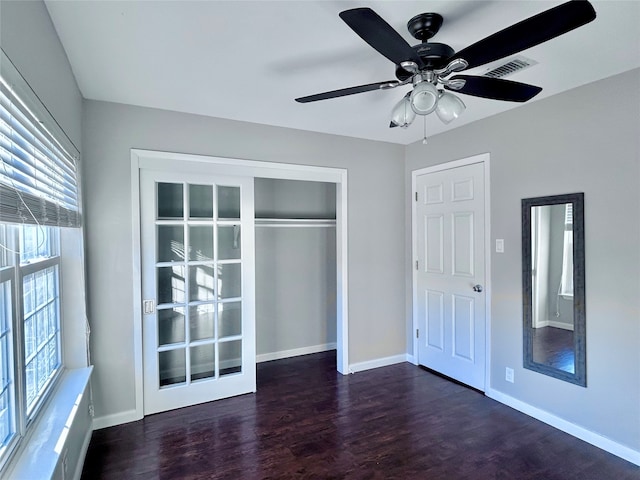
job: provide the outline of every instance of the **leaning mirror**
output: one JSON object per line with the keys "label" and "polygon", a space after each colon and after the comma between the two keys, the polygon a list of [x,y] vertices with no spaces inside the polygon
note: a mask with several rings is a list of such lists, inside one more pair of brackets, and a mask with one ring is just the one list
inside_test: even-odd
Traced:
{"label": "leaning mirror", "polygon": [[524,368],[586,387],[585,289],[584,240],[584,193],[570,194],[522,199],[523,301],[524,325]]}

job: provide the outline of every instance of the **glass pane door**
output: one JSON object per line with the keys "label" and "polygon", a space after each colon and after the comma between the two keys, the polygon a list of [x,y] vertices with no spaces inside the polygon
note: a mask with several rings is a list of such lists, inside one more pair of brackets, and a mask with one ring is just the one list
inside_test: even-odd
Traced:
{"label": "glass pane door", "polygon": [[180,183],[157,182],[156,192],[157,198],[156,230],[157,252],[156,262],[158,297],[158,386],[163,388],[242,372],[242,338],[241,323],[234,329],[226,325],[231,321],[224,314],[226,305],[234,305],[239,318],[241,294],[240,187]]}
{"label": "glass pane door", "polygon": [[[242,204],[242,186],[220,182],[204,182],[201,178],[179,179],[174,178],[147,180],[147,192],[153,188],[154,204],[152,224],[147,227],[154,255],[144,271],[153,277],[151,294],[156,298],[156,310],[152,326],[147,317],[145,325],[155,332],[151,339],[145,339],[145,362],[151,361],[155,366],[153,372],[145,366],[145,413],[150,413],[146,396],[172,397],[171,390],[191,390],[199,384],[220,382],[233,377],[253,377],[253,390],[255,390],[255,350],[252,325],[247,333],[246,295],[244,289],[247,284],[245,277],[247,264],[244,249],[252,251],[243,240],[245,227],[253,228],[252,216],[244,219]],[[183,406],[185,394],[176,394],[178,405]]]}

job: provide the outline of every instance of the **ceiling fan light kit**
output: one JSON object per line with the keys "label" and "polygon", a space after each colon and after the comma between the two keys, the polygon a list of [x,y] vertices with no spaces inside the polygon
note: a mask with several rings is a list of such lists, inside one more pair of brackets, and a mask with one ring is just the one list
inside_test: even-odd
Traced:
{"label": "ceiling fan light kit", "polygon": [[390,127],[408,127],[414,120],[416,115],[426,116],[435,111],[441,121],[448,124],[460,116],[466,108],[462,100],[446,90],[488,99],[516,102],[526,102],[539,93],[543,88],[527,84],[492,77],[472,75],[450,75],[507,57],[550,40],[593,21],[596,17],[596,12],[587,0],[571,0],[508,27],[456,52],[448,45],[428,41],[437,34],[444,21],[443,17],[436,13],[425,13],[417,15],[408,22],[407,27],[412,36],[422,43],[414,46],[409,45],[399,33],[370,8],[357,8],[343,11],[338,16],[369,45],[395,64],[396,81],[392,80],[325,92],[295,99],[300,103],[307,103],[376,90],[396,88],[400,86],[412,84],[414,88],[392,108]]}
{"label": "ceiling fan light kit", "polygon": [[448,124],[459,117],[463,113],[466,108],[466,106],[460,98],[448,92],[442,92],[438,101],[436,109],[436,114],[443,123]]}
{"label": "ceiling fan light kit", "polygon": [[439,95],[436,86],[428,80],[422,80],[422,79],[415,84],[410,96],[411,107],[416,114],[421,115],[427,115],[434,111],[437,105]]}
{"label": "ceiling fan light kit", "polygon": [[410,91],[396,104],[392,111],[392,114],[390,127],[398,127],[406,128],[414,121],[416,114],[412,107],[410,99]]}

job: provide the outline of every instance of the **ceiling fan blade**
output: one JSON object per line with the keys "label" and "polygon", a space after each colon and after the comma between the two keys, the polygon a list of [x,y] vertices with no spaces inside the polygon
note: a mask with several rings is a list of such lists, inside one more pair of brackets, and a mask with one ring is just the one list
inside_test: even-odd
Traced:
{"label": "ceiling fan blade", "polygon": [[460,58],[466,60],[471,68],[491,62],[522,51],[545,42],[588,23],[596,18],[596,13],[592,5],[587,0],[572,0],[515,24],[475,43],[454,54],[450,61]]}
{"label": "ceiling fan blade", "polygon": [[516,102],[526,102],[542,91],[542,88],[528,84],[496,78],[478,76],[462,75],[456,75],[449,80],[465,80],[464,86],[459,89],[444,87],[450,90],[469,95],[491,99]]}
{"label": "ceiling fan blade", "polygon": [[295,101],[301,103],[307,103],[312,102],[345,96],[386,88],[391,88],[390,86],[396,86],[400,83],[396,80],[392,80],[384,82],[380,82],[341,89],[332,91],[325,92],[304,97],[296,98]]}
{"label": "ceiling fan blade", "polygon": [[394,63],[398,65],[402,62],[411,60],[421,68],[425,67],[420,57],[399,33],[375,12],[369,8],[356,8],[341,12],[339,16],[347,25],[367,43],[381,54]]}

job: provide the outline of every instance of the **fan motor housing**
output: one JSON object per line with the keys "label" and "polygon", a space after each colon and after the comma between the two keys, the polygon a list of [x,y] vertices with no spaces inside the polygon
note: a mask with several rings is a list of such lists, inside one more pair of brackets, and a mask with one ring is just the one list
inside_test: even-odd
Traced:
{"label": "fan motor housing", "polygon": [[423,42],[425,42],[436,34],[443,24],[443,18],[440,14],[434,13],[423,13],[415,16],[407,23],[407,28],[413,37]]}
{"label": "fan motor housing", "polygon": [[[448,60],[454,55],[455,51],[449,46],[445,44],[433,42],[426,43],[426,42],[412,47],[413,49],[422,60],[426,67],[430,70],[443,68],[448,64]],[[398,65],[396,69],[396,76],[399,80],[403,81],[411,77],[414,75]]]}

